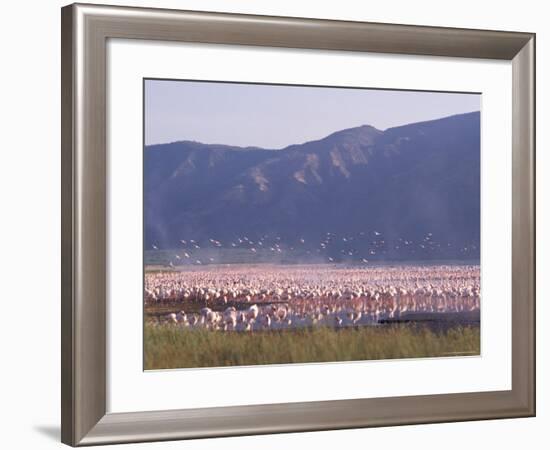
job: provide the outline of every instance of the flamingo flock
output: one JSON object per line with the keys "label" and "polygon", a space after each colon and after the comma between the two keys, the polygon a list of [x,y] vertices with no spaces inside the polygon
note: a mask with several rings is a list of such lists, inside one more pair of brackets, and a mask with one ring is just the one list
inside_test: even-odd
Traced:
{"label": "flamingo flock", "polygon": [[[195,267],[180,271],[147,272],[145,276],[145,305],[170,305],[174,311],[159,318],[156,324],[195,329],[234,331],[276,330],[321,326],[338,328],[372,325],[386,319],[399,319],[403,314],[420,313],[480,312],[480,266],[410,266],[376,267],[328,265],[231,265],[227,266],[209,266],[208,270]],[[190,306],[198,304],[202,307],[199,311]],[[194,311],[185,313],[185,308]]]}
{"label": "flamingo flock", "polygon": [[[171,266],[217,264],[229,261],[233,262],[230,258],[258,258],[266,260],[276,260],[280,258],[292,260],[315,259],[326,263],[352,261],[364,264],[369,263],[371,259],[376,260],[384,259],[392,254],[408,255],[412,259],[422,255],[433,257],[444,255],[451,251],[464,257],[475,257],[479,247],[477,242],[449,242],[443,239],[439,239],[431,232],[427,231],[414,239],[410,237],[387,237],[380,231],[373,230],[342,234],[328,232],[315,238],[305,238],[300,236],[286,237],[265,234],[256,236],[237,236],[230,240],[223,241],[213,238],[180,239],[177,248],[163,250],[162,265]],[[159,244],[151,244],[150,250],[159,252]],[[205,257],[212,254],[216,257]],[[237,250],[241,251],[235,256]]]}

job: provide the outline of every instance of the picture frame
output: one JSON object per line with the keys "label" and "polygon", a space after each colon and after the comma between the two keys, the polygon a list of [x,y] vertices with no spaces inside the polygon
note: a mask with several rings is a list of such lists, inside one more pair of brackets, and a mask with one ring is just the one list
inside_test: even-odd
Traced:
{"label": "picture frame", "polygon": [[[528,33],[354,22],[80,4],[62,7],[62,186],[62,331],[61,335],[62,357],[62,442],[74,446],[354,428],[534,416],[535,412],[535,34]],[[246,45],[293,48],[491,59],[512,62],[512,155],[512,390],[500,391],[376,398],[188,409],[115,413],[107,413],[107,225],[106,41],[113,38]]]}

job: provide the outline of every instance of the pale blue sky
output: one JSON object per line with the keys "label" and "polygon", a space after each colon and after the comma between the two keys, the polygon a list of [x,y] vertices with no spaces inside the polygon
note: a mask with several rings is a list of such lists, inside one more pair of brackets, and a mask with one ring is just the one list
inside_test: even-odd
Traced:
{"label": "pale blue sky", "polygon": [[313,87],[223,83],[162,80],[145,80],[145,145],[185,140],[242,146],[257,146],[267,148],[279,148],[321,138],[337,130],[368,124],[382,130],[392,127],[462,113],[480,110],[481,95],[477,94]]}

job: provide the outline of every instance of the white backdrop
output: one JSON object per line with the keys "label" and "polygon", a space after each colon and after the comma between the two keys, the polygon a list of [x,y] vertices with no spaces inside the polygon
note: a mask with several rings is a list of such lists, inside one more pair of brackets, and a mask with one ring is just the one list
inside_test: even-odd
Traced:
{"label": "white backdrop", "polygon": [[[3,59],[0,84],[2,120],[1,187],[3,212],[1,224],[2,248],[2,298],[5,305],[0,333],[2,338],[2,379],[1,388],[3,429],[2,442],[6,448],[59,448],[59,291],[60,204],[59,199],[59,113],[60,61],[59,8],[63,2],[53,0],[29,1],[4,4],[0,28]],[[390,0],[382,2],[273,0],[258,2],[242,0],[173,0],[113,2],[109,3],[265,14],[497,29],[537,32],[537,85],[538,207],[538,356],[538,418],[343,431],[150,444],[140,448],[246,449],[312,446],[317,448],[384,446],[429,449],[462,449],[467,446],[490,446],[502,449],[523,447],[543,448],[550,416],[548,408],[550,394],[543,378],[548,378],[549,353],[546,348],[550,333],[542,324],[542,318],[550,312],[546,299],[550,294],[550,290],[544,283],[544,275],[550,271],[550,244],[544,230],[549,228],[550,210],[544,194],[550,189],[550,181],[542,176],[550,170],[549,155],[544,151],[550,144],[548,128],[550,92],[545,80],[550,78],[550,31],[547,24],[550,17],[538,0],[526,0],[522,2],[465,0],[458,2]]]}
{"label": "white backdrop", "polygon": [[[164,43],[114,39],[109,42],[108,84],[109,246],[108,333],[109,365],[109,412],[182,408],[182,398],[188,408],[215,406],[274,403],[497,390],[510,390],[511,300],[511,195],[502,195],[511,191],[511,63],[454,58],[370,54],[195,44]],[[481,224],[482,357],[462,357],[322,364],[300,364],[239,368],[142,371],[142,180],[142,77],[162,77],[171,78],[202,79],[329,85],[472,92],[481,92]],[[204,395],[204,389],[181,390],[181,386],[220,386],[216,395]],[[284,389],[265,389],[266,385],[284,386]]]}

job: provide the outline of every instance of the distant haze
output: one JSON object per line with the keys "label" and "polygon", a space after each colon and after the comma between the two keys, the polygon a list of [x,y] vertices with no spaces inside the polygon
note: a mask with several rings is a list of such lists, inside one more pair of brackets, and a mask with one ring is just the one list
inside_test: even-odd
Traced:
{"label": "distant haze", "polygon": [[145,145],[191,140],[209,144],[222,144],[238,146],[254,146],[266,148],[278,148],[322,138],[336,131],[367,124],[382,130],[401,125],[435,119],[452,115],[480,110],[481,95],[477,94],[315,87],[162,80],[145,80]]}

